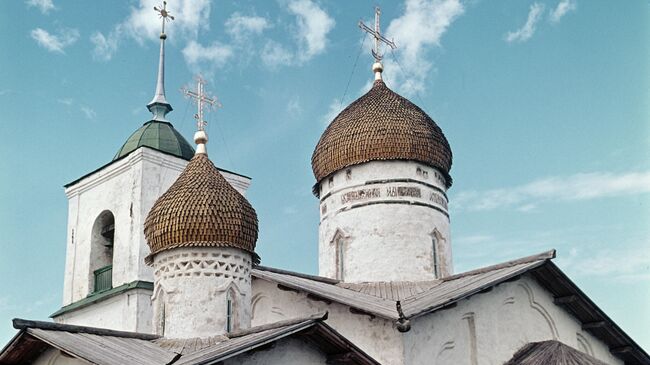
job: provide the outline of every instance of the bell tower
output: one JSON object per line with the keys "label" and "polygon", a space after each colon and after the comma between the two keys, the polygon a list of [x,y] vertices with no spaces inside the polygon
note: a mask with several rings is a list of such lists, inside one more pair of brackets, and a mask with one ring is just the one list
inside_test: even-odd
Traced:
{"label": "bell tower", "polygon": [[[151,297],[153,293],[154,270],[143,262],[149,251],[143,232],[145,218],[156,200],[170,187],[194,155],[194,149],[173,126],[166,115],[173,110],[166,98],[164,83],[166,34],[162,31],[160,37],[160,49],[155,96],[147,106],[153,116],[129,137],[110,162],[66,185],[65,192],[68,199],[68,218],[63,300],[62,307],[50,316],[58,323],[73,324],[147,333],[153,331]],[[243,195],[250,184],[250,178],[231,172],[220,170],[221,174],[230,185]],[[162,18],[163,24],[173,18],[165,6],[156,10]]]}

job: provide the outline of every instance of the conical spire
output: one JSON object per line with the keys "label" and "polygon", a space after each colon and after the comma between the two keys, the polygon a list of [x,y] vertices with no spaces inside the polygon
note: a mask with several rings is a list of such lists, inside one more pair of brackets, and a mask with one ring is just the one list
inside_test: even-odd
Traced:
{"label": "conical spire", "polygon": [[162,8],[154,7],[154,10],[159,13],[160,18],[162,19],[162,30],[160,36],[160,50],[158,74],[155,94],[151,102],[147,106],[148,110],[153,113],[153,120],[160,121],[167,121],[165,115],[174,109],[171,106],[167,101],[165,95],[164,81],[165,47],[165,41],[167,37],[165,33],[165,24],[167,21],[174,20],[166,8],[166,1],[164,1]]}

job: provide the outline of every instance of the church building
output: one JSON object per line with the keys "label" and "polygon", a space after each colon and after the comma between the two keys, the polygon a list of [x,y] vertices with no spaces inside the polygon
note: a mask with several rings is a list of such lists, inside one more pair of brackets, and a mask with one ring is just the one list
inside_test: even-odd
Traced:
{"label": "church building", "polygon": [[163,19],[156,91],[147,107],[153,116],[124,142],[110,162],[64,186],[68,202],[67,246],[62,307],[51,315],[52,322],[13,319],[17,334],[0,352],[0,365],[226,364],[303,364],[424,365],[569,364],[650,365],[650,357],[554,264],[554,250],[466,272],[454,273],[447,190],[451,187],[452,150],[442,130],[426,112],[392,90],[383,80],[379,42],[391,43],[380,34],[378,17],[373,28],[361,26],[375,38],[372,88],[332,120],[315,147],[311,161],[316,181],[312,191],[319,201],[318,276],[263,266],[256,252],[258,221],[255,209],[245,197],[251,178],[216,167],[210,158],[202,106],[216,102],[205,93],[201,78],[196,91],[185,91],[198,102],[197,128],[192,145],[176,130],[167,115],[173,110],[165,96],[165,21],[170,16],[166,7],[156,9]]}

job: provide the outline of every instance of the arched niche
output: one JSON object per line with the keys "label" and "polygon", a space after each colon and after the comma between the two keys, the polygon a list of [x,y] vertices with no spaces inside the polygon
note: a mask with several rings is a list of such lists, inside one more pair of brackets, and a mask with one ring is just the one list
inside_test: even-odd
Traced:
{"label": "arched niche", "polygon": [[105,210],[99,214],[94,223],[92,228],[89,264],[90,290],[91,293],[100,292],[112,288],[112,275],[114,236],[115,228],[115,219],[113,214],[110,210]]}

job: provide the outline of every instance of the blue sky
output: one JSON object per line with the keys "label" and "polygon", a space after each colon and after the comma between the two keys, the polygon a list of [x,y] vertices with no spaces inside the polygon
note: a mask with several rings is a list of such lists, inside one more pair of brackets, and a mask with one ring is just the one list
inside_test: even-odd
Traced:
{"label": "blue sky", "polygon": [[[384,75],[388,85],[422,107],[443,129],[453,149],[453,187],[449,190],[454,261],[456,272],[557,248],[556,262],[598,305],[644,348],[650,349],[650,99],[650,9],[647,1],[522,0],[486,1],[427,0],[365,1],[286,0],[257,2],[246,1],[170,0],[168,7],[177,18],[168,28],[166,96],[175,109],[168,117],[189,141],[194,131],[193,108],[178,90],[200,71],[209,82],[207,89],[218,96],[224,108],[207,115],[210,157],[219,166],[254,178],[248,197],[261,219],[258,251],[265,265],[317,274],[318,201],[312,195],[311,153],[322,131],[339,110],[367,90],[372,77],[369,41],[357,27],[358,20],[371,21],[375,4],[382,6],[382,26],[399,47],[386,55]],[[151,116],[145,107],[153,95],[157,62],[159,22],[150,7],[158,3],[144,0],[104,3],[56,0],[0,1],[0,137],[0,339],[3,344],[12,336],[11,317],[43,319],[60,307],[64,266],[67,202],[61,186],[110,161],[127,137]]]}

